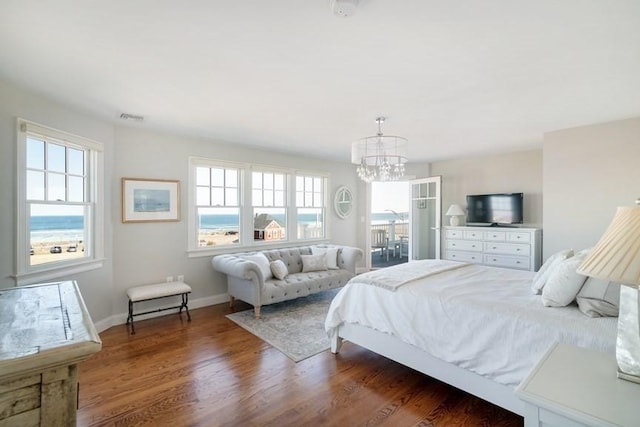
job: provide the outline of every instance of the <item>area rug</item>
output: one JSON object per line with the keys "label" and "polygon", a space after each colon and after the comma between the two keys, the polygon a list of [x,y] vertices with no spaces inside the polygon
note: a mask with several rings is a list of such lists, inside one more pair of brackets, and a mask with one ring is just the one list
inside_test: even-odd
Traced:
{"label": "area rug", "polygon": [[303,360],[330,348],[330,343],[324,328],[324,323],[330,302],[340,289],[333,289],[288,301],[264,306],[261,307],[261,319],[255,319],[253,309],[235,313],[225,316],[240,326],[268,343],[296,362]]}

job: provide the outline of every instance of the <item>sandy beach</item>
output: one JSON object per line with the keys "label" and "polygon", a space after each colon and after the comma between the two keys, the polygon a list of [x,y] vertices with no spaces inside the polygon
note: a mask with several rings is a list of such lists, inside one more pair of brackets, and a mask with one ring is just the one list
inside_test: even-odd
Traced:
{"label": "sandy beach", "polygon": [[[36,265],[51,262],[61,261],[69,259],[80,258],[84,256],[83,243],[76,241],[62,241],[58,242],[37,242],[32,244],[33,253],[30,257],[30,265]],[[51,253],[51,248],[55,246],[60,247],[61,253]],[[75,251],[72,250],[75,246]],[[73,248],[70,251],[69,248]]]}
{"label": "sandy beach", "polygon": [[233,244],[233,243],[238,241],[239,237],[239,233],[232,231],[224,231],[217,230],[213,231],[201,231],[199,234],[199,246],[202,247],[206,246],[227,245]]}

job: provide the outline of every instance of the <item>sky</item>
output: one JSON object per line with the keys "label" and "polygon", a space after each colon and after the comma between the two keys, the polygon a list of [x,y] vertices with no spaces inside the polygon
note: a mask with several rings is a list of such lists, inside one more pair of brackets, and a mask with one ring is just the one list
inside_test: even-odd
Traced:
{"label": "sky", "polygon": [[386,210],[393,210],[398,213],[407,212],[409,211],[410,198],[410,183],[407,181],[394,181],[390,182],[372,182],[372,213],[382,213]]}

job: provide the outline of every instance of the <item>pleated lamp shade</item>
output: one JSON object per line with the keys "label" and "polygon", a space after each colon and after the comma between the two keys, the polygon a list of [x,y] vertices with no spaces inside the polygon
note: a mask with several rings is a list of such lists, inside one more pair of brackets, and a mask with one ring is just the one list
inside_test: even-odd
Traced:
{"label": "pleated lamp shade", "polygon": [[600,240],[580,266],[578,272],[582,274],[625,284],[640,285],[640,206],[636,207],[618,207],[612,222]]}

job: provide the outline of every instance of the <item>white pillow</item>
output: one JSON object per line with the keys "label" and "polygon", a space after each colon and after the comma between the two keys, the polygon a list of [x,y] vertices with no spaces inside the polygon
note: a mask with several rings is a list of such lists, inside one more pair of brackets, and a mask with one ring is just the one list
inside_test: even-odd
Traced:
{"label": "white pillow", "polygon": [[324,271],[328,270],[326,258],[326,252],[325,254],[313,255],[301,255],[302,265],[302,272]]}
{"label": "white pillow", "polygon": [[314,246],[310,249],[313,255],[317,255],[326,254],[327,268],[332,270],[335,269],[339,269],[338,264],[337,258],[338,252],[338,248],[334,248],[318,247]]}
{"label": "white pillow", "polygon": [[279,280],[283,280],[288,274],[288,269],[284,262],[281,260],[275,260],[270,263],[270,269],[274,277]]}
{"label": "white pillow", "polygon": [[262,273],[264,280],[272,279],[272,274],[269,261],[266,256],[262,253],[257,253],[252,255],[248,255],[244,257],[247,260],[252,261],[257,264],[259,268]]}
{"label": "white pillow", "polygon": [[534,277],[532,283],[532,290],[534,294],[540,294],[544,287],[546,282],[552,271],[558,264],[564,260],[573,256],[573,249],[568,249],[556,253],[549,257],[541,267]]}
{"label": "white pillow", "polygon": [[577,273],[577,269],[585,259],[586,253],[581,256],[575,256],[561,261],[557,266],[553,268],[542,290],[542,301],[544,306],[551,307],[562,307],[566,306],[576,299],[576,297],[586,280],[587,276]]}
{"label": "white pillow", "polygon": [[619,311],[620,289],[620,284],[603,279],[588,277],[585,283],[577,296],[578,305],[581,312],[590,317],[617,317]]}

